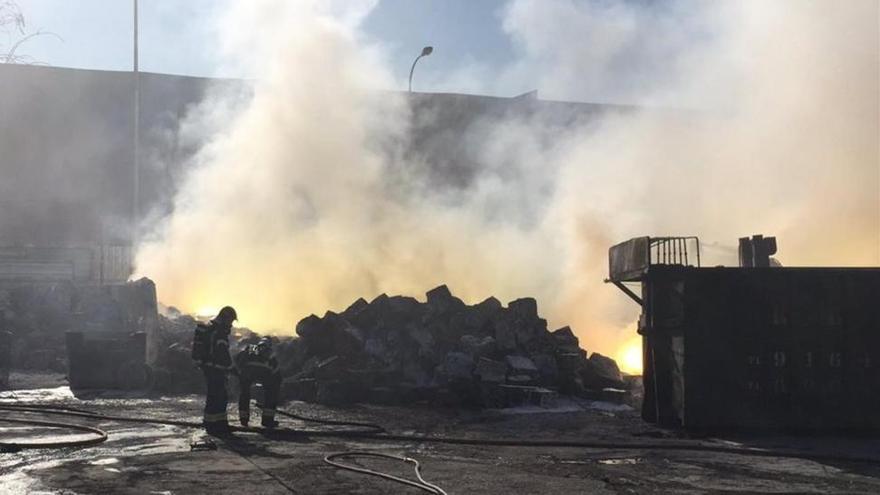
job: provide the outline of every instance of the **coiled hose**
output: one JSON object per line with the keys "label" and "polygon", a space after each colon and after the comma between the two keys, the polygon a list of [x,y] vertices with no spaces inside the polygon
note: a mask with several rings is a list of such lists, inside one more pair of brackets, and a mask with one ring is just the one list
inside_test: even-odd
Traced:
{"label": "coiled hose", "polygon": [[99,429],[92,427],[78,424],[46,421],[27,419],[21,419],[2,417],[0,421],[6,423],[24,424],[34,426],[58,428],[68,429],[81,431],[93,434],[91,438],[72,440],[63,440],[47,442],[0,442],[0,452],[15,452],[24,449],[42,449],[51,448],[84,447],[95,445],[106,441],[108,437],[107,433]]}

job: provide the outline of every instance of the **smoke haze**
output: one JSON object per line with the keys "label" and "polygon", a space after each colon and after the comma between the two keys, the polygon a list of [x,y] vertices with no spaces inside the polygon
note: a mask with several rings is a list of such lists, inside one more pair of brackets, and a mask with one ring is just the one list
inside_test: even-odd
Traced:
{"label": "smoke haze", "polygon": [[[386,91],[396,85],[381,47],[365,37],[358,27],[374,3],[242,1],[229,4],[217,31],[227,63],[257,71],[252,97],[233,114],[226,94],[217,92],[191,113],[184,127],[207,140],[175,202],[175,211],[138,253],[137,271],[156,280],[161,300],[189,311],[232,303],[247,327],[289,333],[300,318],[383,293],[418,295],[443,282],[469,303],[494,295],[505,301],[531,294],[552,325],[572,325],[586,349],[616,355],[634,334],[635,304],[603,282],[609,245],[637,235],[695,235],[733,247],[738,236],[761,232],[779,237],[781,261],[788,265],[880,265],[880,133],[878,5],[875,1],[681,2],[594,2],[515,0],[503,5],[500,22],[519,50],[520,59],[472,89],[537,87],[545,99],[625,103],[636,106],[559,127],[545,114],[488,118],[468,128],[467,145],[477,162],[463,181],[448,181],[428,159],[408,152],[414,122],[426,119],[404,94]],[[731,251],[706,249],[708,262],[736,263]],[[458,72],[450,80],[476,81]]]}

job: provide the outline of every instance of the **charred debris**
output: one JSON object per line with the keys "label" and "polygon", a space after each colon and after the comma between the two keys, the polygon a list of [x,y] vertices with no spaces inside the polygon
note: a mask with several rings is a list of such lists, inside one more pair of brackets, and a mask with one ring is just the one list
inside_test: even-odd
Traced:
{"label": "charred debris", "polygon": [[[424,402],[448,406],[499,407],[522,405],[550,406],[559,394],[595,399],[625,401],[632,377],[625,377],[611,358],[582,349],[578,339],[568,326],[549,332],[546,320],[540,317],[534,298],[521,298],[504,305],[494,297],[469,306],[442,285],[426,293],[426,303],[411,297],[381,295],[370,301],[360,298],[339,314],[330,310],[321,317],[312,314],[296,324],[297,337],[278,337],[275,350],[284,378],[283,392],[284,398],[337,405],[354,402],[393,404]],[[160,320],[160,351],[153,375],[155,389],[171,392],[198,391],[202,377],[192,368],[187,340],[196,321],[190,316],[173,314]],[[256,341],[260,337],[244,329],[234,345],[239,348]]]}

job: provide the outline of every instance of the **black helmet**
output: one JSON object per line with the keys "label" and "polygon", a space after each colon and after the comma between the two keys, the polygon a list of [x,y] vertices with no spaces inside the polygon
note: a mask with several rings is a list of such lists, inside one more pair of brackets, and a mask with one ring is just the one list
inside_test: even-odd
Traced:
{"label": "black helmet", "polygon": [[225,321],[230,323],[237,320],[237,314],[234,308],[230,306],[224,306],[219,312],[215,320]]}
{"label": "black helmet", "polygon": [[255,347],[258,354],[264,356],[270,354],[272,350],[273,343],[271,338],[267,337],[262,337],[258,342]]}

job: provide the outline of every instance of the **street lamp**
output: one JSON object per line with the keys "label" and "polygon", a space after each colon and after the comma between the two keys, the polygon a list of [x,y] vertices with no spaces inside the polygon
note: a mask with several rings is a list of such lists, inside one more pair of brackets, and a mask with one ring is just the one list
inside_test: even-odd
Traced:
{"label": "street lamp", "polygon": [[133,125],[133,181],[131,223],[131,247],[133,253],[138,240],[138,224],[140,213],[140,159],[139,155],[140,141],[140,95],[141,89],[139,69],[138,0],[133,0],[133,76],[134,80]]}
{"label": "street lamp", "polygon": [[412,93],[412,82],[413,72],[417,62],[421,58],[430,55],[433,51],[433,46],[426,46],[422,49],[421,53],[413,62],[409,76],[409,92]]}

